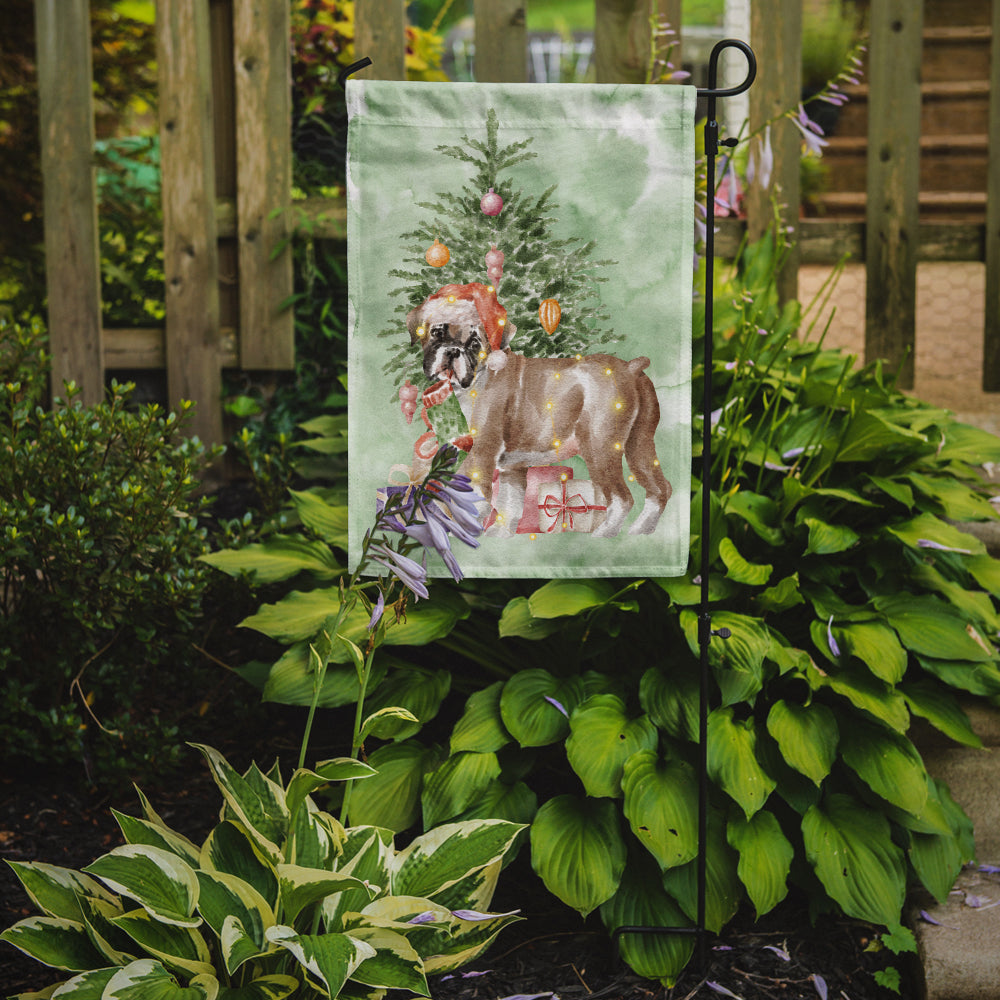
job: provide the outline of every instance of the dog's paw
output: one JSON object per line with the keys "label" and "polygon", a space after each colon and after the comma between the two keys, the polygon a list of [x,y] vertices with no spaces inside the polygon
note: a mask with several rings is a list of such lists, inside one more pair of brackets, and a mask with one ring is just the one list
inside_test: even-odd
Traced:
{"label": "dog's paw", "polygon": [[614,522],[606,520],[592,532],[592,537],[613,537],[617,536],[620,530],[620,524],[615,524]]}

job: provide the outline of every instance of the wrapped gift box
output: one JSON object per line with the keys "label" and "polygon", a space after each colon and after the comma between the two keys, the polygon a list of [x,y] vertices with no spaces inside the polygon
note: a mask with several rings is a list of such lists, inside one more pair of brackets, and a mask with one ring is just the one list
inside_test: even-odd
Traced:
{"label": "wrapped gift box", "polygon": [[547,533],[571,531],[582,532],[591,532],[602,522],[606,509],[599,491],[590,480],[561,480],[539,483],[537,497],[539,533]]}
{"label": "wrapped gift box", "polygon": [[539,521],[538,498],[539,485],[544,482],[573,480],[573,468],[569,466],[541,466],[528,468],[526,475],[526,487],[522,515],[517,528],[517,534],[536,533],[540,532]]}

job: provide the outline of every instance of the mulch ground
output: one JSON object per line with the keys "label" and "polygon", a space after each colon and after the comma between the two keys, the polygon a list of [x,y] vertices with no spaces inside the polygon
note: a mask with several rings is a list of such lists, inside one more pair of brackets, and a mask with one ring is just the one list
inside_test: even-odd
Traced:
{"label": "mulch ground", "polygon": [[[686,1000],[732,996],[754,1000],[828,997],[832,1000],[886,1000],[892,995],[874,983],[874,972],[894,964],[903,974],[902,997],[919,994],[903,963],[886,952],[867,950],[873,939],[872,929],[854,921],[825,918],[812,927],[802,901],[788,901],[756,925],[750,914],[740,914],[720,937],[705,940],[705,969],[689,968],[672,990],[636,976],[616,956],[595,915],[585,922],[546,893],[523,855],[503,873],[494,906],[501,911],[520,908],[525,920],[503,931],[491,949],[470,967],[449,978],[431,978],[434,1000],[496,1000],[507,997],[559,997],[565,1000]],[[72,776],[8,775],[0,779],[0,859],[36,860],[73,868],[80,868],[123,841],[110,808],[139,815],[135,794],[125,791],[109,796],[73,782]],[[148,793],[164,821],[197,841],[209,832],[221,802],[199,754],[192,753],[192,766]],[[38,989],[64,978],[5,944],[0,944],[0,996]],[[34,912],[8,866],[0,865],[0,927],[8,926]],[[239,746],[220,741],[220,746],[237,764],[243,756]]]}

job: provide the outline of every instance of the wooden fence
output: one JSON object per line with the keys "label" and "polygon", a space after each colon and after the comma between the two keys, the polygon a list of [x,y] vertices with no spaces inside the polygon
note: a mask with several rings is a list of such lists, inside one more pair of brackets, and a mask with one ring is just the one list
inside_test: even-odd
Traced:
{"label": "wooden fence", "polygon": [[[205,441],[222,441],[221,370],[281,371],[293,366],[293,316],[282,305],[292,291],[291,254],[276,251],[290,236],[291,143],[290,134],[289,0],[157,0],[157,24],[167,318],[164,329],[110,330],[101,326],[87,0],[36,0],[50,329],[54,387],[75,379],[86,402],[101,398],[106,370],[166,369],[169,403],[188,397],[198,403],[195,431]],[[916,0],[871,0],[867,216],[858,222],[785,218],[799,238],[781,279],[783,295],[794,296],[799,263],[834,262],[848,252],[867,268],[866,355],[897,363],[911,350],[903,381],[912,385],[917,262],[922,260],[985,261],[987,270],[984,389],[1000,391],[1000,161],[1000,0],[993,0],[987,211],[985,224],[919,222],[918,209],[920,83],[919,70],[923,3]],[[760,69],[750,96],[751,128],[800,101],[801,0],[753,0],[751,37]],[[650,6],[674,25],[681,24],[681,0],[595,0],[594,63],[598,82],[642,82],[647,58]],[[476,0],[476,77],[482,81],[523,82],[526,72],[525,3],[531,0]],[[726,219],[716,246],[722,256],[733,251],[745,228],[758,235],[770,220],[772,195],[791,207],[799,205],[799,134],[792,125],[774,130],[775,170],[768,189],[748,192],[746,223]],[[375,63],[361,75],[399,80],[404,76],[405,0],[356,0],[356,51]],[[300,205],[317,237],[343,238],[344,202],[326,201]]]}

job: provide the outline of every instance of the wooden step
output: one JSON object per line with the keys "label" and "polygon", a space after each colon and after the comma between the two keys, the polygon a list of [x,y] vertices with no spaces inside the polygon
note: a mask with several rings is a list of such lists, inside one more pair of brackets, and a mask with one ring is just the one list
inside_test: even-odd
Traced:
{"label": "wooden step", "polygon": [[924,0],[924,28],[953,25],[958,22],[964,25],[989,25],[991,21],[991,0]]}
{"label": "wooden step", "polygon": [[[981,223],[985,217],[986,201],[986,192],[925,192],[919,194],[919,212],[922,220],[943,220]],[[863,191],[849,192],[831,192],[820,195],[815,199],[826,217],[859,220],[864,220],[866,215],[867,196]]]}
{"label": "wooden step", "polygon": [[924,83],[964,80],[988,80],[990,75],[990,50],[992,31],[989,25],[964,26],[942,26],[926,28],[923,33],[923,50],[921,66],[921,77]]}
{"label": "wooden step", "polygon": [[[985,191],[987,184],[988,158],[988,145],[986,135],[922,136],[920,140],[920,188],[927,191]],[[831,136],[823,155],[829,167],[829,179],[832,191],[860,191],[866,187],[868,142],[865,136]]]}

